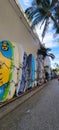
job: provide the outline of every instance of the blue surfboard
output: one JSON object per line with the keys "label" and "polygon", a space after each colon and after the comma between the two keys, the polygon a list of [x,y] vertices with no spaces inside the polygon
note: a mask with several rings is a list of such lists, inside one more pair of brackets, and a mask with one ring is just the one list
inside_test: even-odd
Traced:
{"label": "blue surfboard", "polygon": [[26,72],[26,77],[25,90],[26,90],[33,87],[34,85],[35,73],[35,59],[33,55],[31,54],[29,54],[27,58],[27,65],[26,69],[27,67]]}
{"label": "blue surfboard", "polygon": [[37,86],[37,61],[35,57],[35,77],[34,86]]}
{"label": "blue surfboard", "polygon": [[31,63],[32,61],[31,66],[31,70],[32,68],[31,73],[31,81],[30,86],[33,87],[34,87],[35,74],[35,58],[32,54],[32,59]]}

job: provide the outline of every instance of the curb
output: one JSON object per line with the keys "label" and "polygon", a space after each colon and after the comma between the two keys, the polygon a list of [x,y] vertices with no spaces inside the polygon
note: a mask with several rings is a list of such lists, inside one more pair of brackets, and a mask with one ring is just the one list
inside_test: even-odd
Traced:
{"label": "curb", "polygon": [[16,101],[15,99],[14,101],[7,104],[0,108],[0,120],[2,118],[9,113],[15,109],[20,105],[30,98],[32,96],[39,91],[45,86],[48,84],[46,83],[47,84],[43,84],[43,85],[32,90],[27,93],[26,92],[26,96],[24,93],[24,95],[17,98],[16,97]]}

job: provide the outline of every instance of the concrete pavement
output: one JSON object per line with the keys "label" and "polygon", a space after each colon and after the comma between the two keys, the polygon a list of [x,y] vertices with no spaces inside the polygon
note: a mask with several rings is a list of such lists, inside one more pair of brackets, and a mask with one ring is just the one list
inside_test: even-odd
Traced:
{"label": "concrete pavement", "polygon": [[0,124],[0,130],[59,130],[59,82],[56,80],[52,80],[52,81],[48,83],[46,87],[44,87],[39,93],[39,91],[34,95],[30,98],[24,102],[24,103],[17,107],[17,109],[16,109],[11,112],[6,116],[2,118],[1,117]]}
{"label": "concrete pavement", "polygon": [[39,87],[35,87],[31,90],[30,90],[27,92],[26,92],[18,97],[19,98],[16,97],[15,99],[17,100],[12,99],[9,103],[9,100],[8,103],[4,103],[3,106],[4,107],[1,107],[2,103],[1,102],[0,109],[0,119],[6,115],[10,112],[17,108],[17,107],[23,103],[36,93],[42,89],[43,87],[47,85],[47,84],[48,83],[44,84]]}

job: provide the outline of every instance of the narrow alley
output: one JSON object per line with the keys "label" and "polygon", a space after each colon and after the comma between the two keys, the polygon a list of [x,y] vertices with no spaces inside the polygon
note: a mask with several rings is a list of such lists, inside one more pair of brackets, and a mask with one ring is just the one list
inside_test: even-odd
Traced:
{"label": "narrow alley", "polygon": [[0,121],[0,130],[17,130],[15,129],[20,130],[59,130],[59,81],[58,83],[57,79],[55,79],[50,81],[49,81],[48,85],[44,87],[41,91],[39,91],[33,96],[26,101],[22,104],[18,108],[11,112],[3,118]]}

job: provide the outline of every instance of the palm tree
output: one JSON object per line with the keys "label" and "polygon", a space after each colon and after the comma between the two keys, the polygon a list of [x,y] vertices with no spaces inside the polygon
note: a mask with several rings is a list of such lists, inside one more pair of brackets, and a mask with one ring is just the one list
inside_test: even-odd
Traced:
{"label": "palm tree", "polygon": [[[55,58],[54,54],[48,52],[52,50],[49,48],[47,48],[41,44],[41,45],[40,49],[37,50],[37,54],[38,58],[40,56],[42,56],[43,60],[44,61],[45,61],[46,56],[51,57],[53,60]],[[44,70],[44,74],[45,72],[46,79],[48,79],[48,73],[46,71],[47,66],[49,69],[49,66],[48,65],[44,66],[44,62],[43,62]],[[48,59],[49,59],[49,58],[48,57]],[[42,60],[42,59],[41,58],[41,60]]]}
{"label": "palm tree", "polygon": [[40,49],[37,50],[37,55],[42,55],[43,57],[43,61],[47,55],[48,56],[52,58],[53,60],[55,58],[54,54],[48,52],[52,50],[49,48],[44,47],[46,46],[41,45]]}
{"label": "palm tree", "polygon": [[[58,4],[56,8],[55,9],[55,19],[57,19],[59,25],[59,1]],[[59,26],[57,26],[54,22],[54,29],[56,30],[56,34],[59,34]]]}
{"label": "palm tree", "polygon": [[[59,11],[58,4],[58,0],[52,0],[52,2],[49,0],[33,0],[32,6],[26,9],[25,12],[28,18],[32,23],[32,28],[36,27],[34,26],[36,25],[40,22],[42,22],[41,25],[41,27],[44,23],[44,30],[43,28],[42,38],[44,38],[45,34],[49,24],[51,21],[52,20],[56,29],[56,33],[59,29],[59,16],[58,9]],[[56,13],[57,15],[58,18],[56,18]]]}

